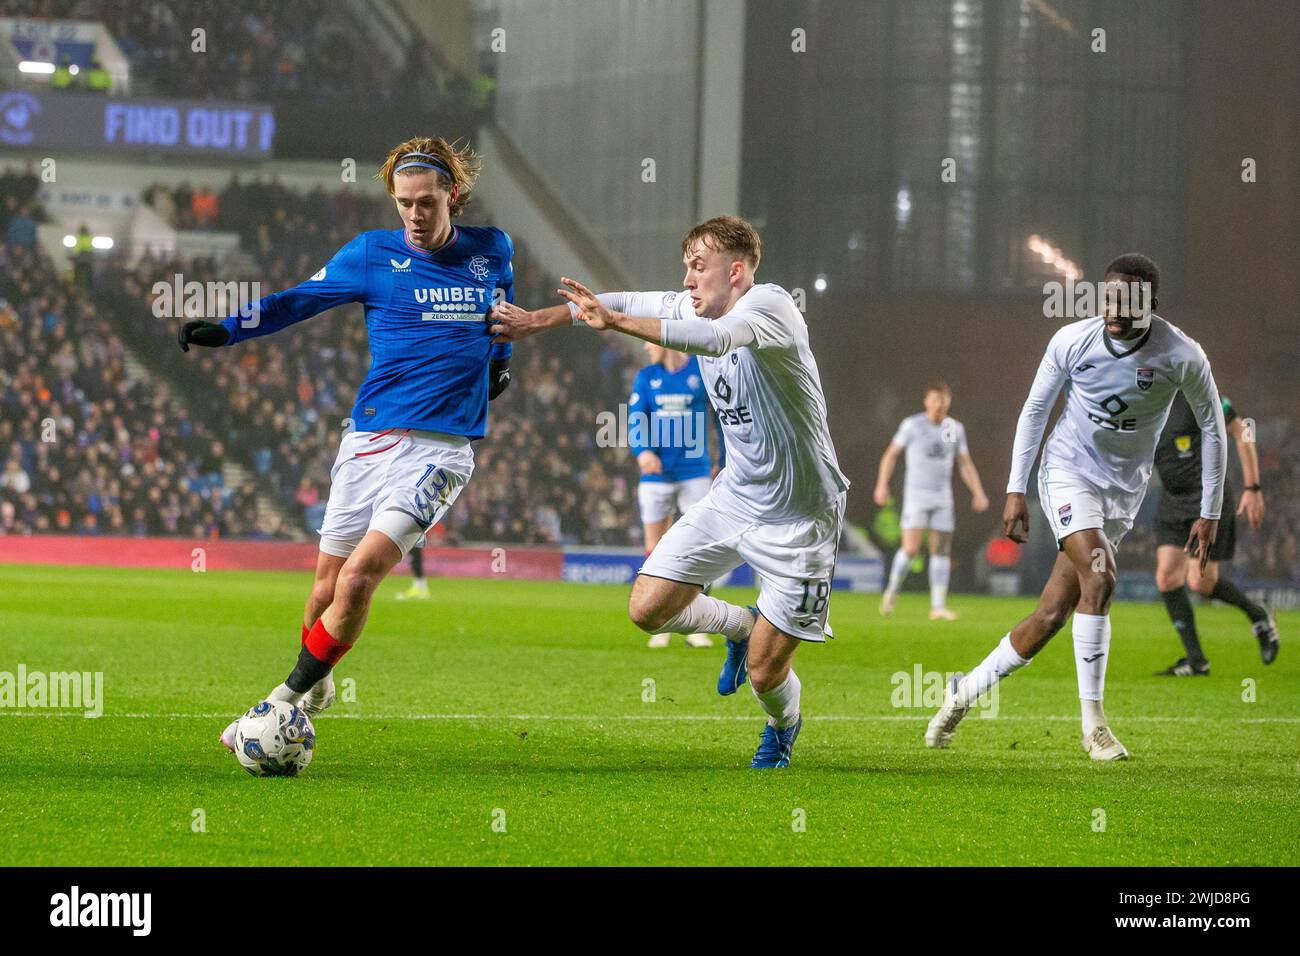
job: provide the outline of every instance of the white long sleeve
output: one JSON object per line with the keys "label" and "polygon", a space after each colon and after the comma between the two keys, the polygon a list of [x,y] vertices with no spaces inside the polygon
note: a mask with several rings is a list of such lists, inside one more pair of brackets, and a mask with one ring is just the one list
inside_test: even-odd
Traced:
{"label": "white long sleeve", "polygon": [[1217,520],[1221,514],[1224,483],[1227,465],[1227,450],[1226,431],[1220,396],[1207,358],[1198,346],[1198,360],[1188,363],[1181,387],[1196,417],[1202,433],[1201,450],[1202,463],[1201,476],[1202,484],[1201,517]]}
{"label": "white long sleeve", "polygon": [[1038,452],[1050,414],[1062,387],[1068,380],[1065,362],[1058,333],[1049,343],[1019,417],[1013,449],[1007,492],[1025,494],[1033,464]]}
{"label": "white long sleeve", "polygon": [[740,347],[753,346],[759,349],[792,347],[799,337],[795,327],[798,315],[788,294],[777,285],[755,285],[745,293],[730,311],[715,320],[682,317],[667,319],[662,323],[660,344],[688,353],[718,357]]}

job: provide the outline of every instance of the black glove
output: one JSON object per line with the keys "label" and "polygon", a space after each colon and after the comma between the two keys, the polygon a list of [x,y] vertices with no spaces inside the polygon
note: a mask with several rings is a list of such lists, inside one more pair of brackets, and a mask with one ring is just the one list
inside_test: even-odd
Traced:
{"label": "black glove", "polygon": [[491,402],[505,391],[510,382],[509,358],[502,358],[489,361],[489,386],[488,397]]}
{"label": "black glove", "polygon": [[201,320],[186,322],[178,331],[178,341],[182,351],[188,352],[190,344],[206,347],[218,347],[226,345],[229,339],[229,333],[222,325]]}

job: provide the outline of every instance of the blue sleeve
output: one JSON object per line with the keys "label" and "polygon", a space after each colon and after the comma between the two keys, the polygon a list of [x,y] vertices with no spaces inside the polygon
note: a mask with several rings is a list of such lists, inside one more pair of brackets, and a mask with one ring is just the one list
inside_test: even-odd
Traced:
{"label": "blue sleeve", "polygon": [[[501,236],[503,240],[503,252],[505,264],[499,277],[499,286],[506,302],[514,304],[514,293],[512,259],[514,250],[513,241],[507,233],[501,231]],[[508,342],[493,343],[490,355],[491,360],[509,359],[512,355],[512,343]]]}
{"label": "blue sleeve", "polygon": [[227,345],[273,333],[342,304],[364,300],[366,293],[366,260],[367,234],[363,233],[341,248],[321,270],[305,282],[286,290],[264,297],[257,302],[248,318],[237,314],[224,319],[221,324],[229,334]]}
{"label": "blue sleeve", "polygon": [[[629,450],[635,459],[644,451],[655,451],[652,447],[638,442],[636,439],[649,434],[650,415],[653,411],[653,400],[648,385],[647,369],[641,369],[636,377],[628,405],[629,420],[628,435]],[[630,416],[638,413],[644,415],[646,424],[644,429],[631,427]]]}

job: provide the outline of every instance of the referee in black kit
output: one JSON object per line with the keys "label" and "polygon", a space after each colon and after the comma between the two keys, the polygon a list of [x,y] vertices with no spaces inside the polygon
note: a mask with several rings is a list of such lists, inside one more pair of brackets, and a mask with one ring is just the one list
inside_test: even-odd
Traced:
{"label": "referee in black kit", "polygon": [[1235,441],[1246,485],[1238,504],[1230,473],[1225,478],[1222,517],[1204,571],[1184,551],[1192,525],[1199,515],[1201,486],[1200,430],[1187,399],[1179,392],[1173,404],[1155,453],[1155,465],[1162,483],[1155,524],[1157,547],[1156,582],[1170,617],[1184,645],[1185,656],[1157,676],[1207,676],[1211,670],[1200,644],[1186,584],[1199,593],[1239,608],[1249,618],[1264,664],[1271,664],[1280,648],[1276,623],[1266,608],[1250,600],[1235,584],[1220,575],[1219,562],[1231,560],[1235,547],[1235,516],[1244,513],[1252,528],[1260,527],[1265,511],[1256,446],[1230,399],[1221,395],[1226,430]]}

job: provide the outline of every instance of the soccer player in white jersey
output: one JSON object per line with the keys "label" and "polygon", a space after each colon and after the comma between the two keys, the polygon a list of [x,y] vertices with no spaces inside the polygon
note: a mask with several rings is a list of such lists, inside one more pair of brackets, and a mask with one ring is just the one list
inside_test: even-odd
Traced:
{"label": "soccer player in white jersey", "polygon": [[[727,463],[708,494],[667,531],[642,567],[629,598],[629,616],[645,632],[716,633],[726,636],[728,653],[718,683],[719,693],[732,694],[747,679],[767,718],[752,768],[785,767],[802,724],[800,682],[790,664],[800,642],[824,643],[831,584],[849,484],[838,465],[827,424],[825,402],[804,319],[787,291],[775,285],[754,283],[761,242],[751,223],[726,215],[695,226],[682,241],[685,292],[595,294],[569,278],[560,292],[571,305],[529,313],[508,305],[494,306],[495,330],[510,341],[576,319],[597,330],[612,330],[697,355],[708,394],[722,425]],[[702,593],[704,585],[737,567],[747,561],[760,581],[757,606],[746,609]]]}
{"label": "soccer player in white jersey", "polygon": [[1115,547],[1132,525],[1150,478],[1156,446],[1176,394],[1181,390],[1192,408],[1201,436],[1202,459],[1200,512],[1183,547],[1205,567],[1218,527],[1226,462],[1226,439],[1223,412],[1208,360],[1199,344],[1150,310],[1156,307],[1160,274],[1155,263],[1144,255],[1128,254],[1115,259],[1106,267],[1104,315],[1064,325],[1050,340],[1018,422],[1003,522],[1008,537],[1025,542],[1030,527],[1024,494],[1045,427],[1058,395],[1065,389],[1065,407],[1045,445],[1038,480],[1039,498],[1060,553],[1035,610],[1011,629],[983,662],[967,674],[955,674],[946,687],[943,706],[930,722],[924,738],[929,747],[947,747],[971,704],[1000,680],[1028,663],[1071,616],[1084,749],[1093,760],[1126,759],[1129,753],[1110,730],[1102,703],[1110,645],[1109,607],[1115,584]]}
{"label": "soccer player in white jersey", "polygon": [[947,383],[936,381],[927,386],[923,399],[925,411],[903,419],[881,459],[874,496],[875,504],[882,506],[888,501],[890,480],[899,457],[907,454],[901,515],[902,543],[894,558],[879,610],[882,615],[893,614],[896,597],[920,548],[923,532],[929,533],[928,567],[931,596],[930,620],[956,620],[958,615],[946,606],[951,564],[950,551],[955,522],[952,480],[954,462],[958,465],[960,476],[972,495],[972,511],[982,513],[990,506],[968,447],[964,425],[947,415],[953,398]]}

